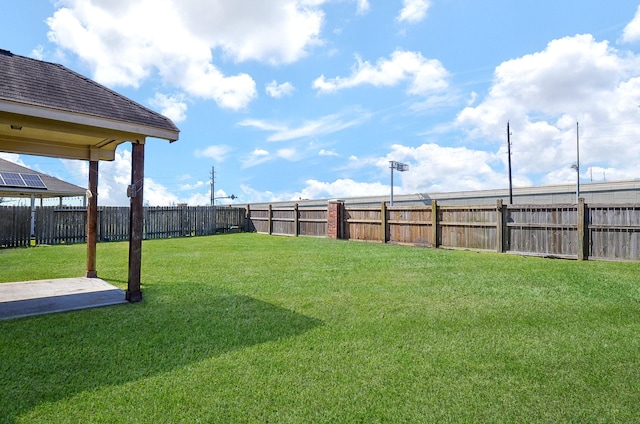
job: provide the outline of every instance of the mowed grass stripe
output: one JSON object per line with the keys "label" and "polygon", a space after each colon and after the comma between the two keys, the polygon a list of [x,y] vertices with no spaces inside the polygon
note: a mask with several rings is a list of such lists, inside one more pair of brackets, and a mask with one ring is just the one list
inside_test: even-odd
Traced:
{"label": "mowed grass stripe", "polygon": [[[581,262],[308,238],[271,237],[257,234],[236,234],[219,236],[145,241],[143,249],[143,303],[0,322],[0,422],[554,422],[637,422],[640,393],[640,281],[635,263]],[[0,282],[83,275],[86,246],[74,245],[0,251]],[[98,276],[126,289],[127,243],[98,244]]]}

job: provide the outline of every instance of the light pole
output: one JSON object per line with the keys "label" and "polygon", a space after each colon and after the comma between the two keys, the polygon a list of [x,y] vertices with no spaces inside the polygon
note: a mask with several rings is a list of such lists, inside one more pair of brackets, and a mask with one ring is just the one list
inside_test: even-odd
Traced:
{"label": "light pole", "polygon": [[389,161],[389,166],[391,170],[391,183],[390,202],[390,206],[393,206],[393,189],[394,185],[393,180],[394,169],[398,170],[400,172],[408,171],[409,169],[409,165],[395,161]]}
{"label": "light pole", "polygon": [[215,205],[215,200],[220,199],[225,199],[227,198],[233,200],[237,198],[234,194],[227,196],[213,197],[213,193],[211,197],[213,209],[214,233],[214,234],[217,233],[217,213]]}
{"label": "light pole", "polygon": [[579,124],[580,123],[576,122],[576,163],[571,166],[571,168],[576,170],[577,177],[576,178],[576,204],[580,203],[579,202],[580,194],[580,178],[579,169],[580,171],[579,165],[580,161],[579,154]]}
{"label": "light pole", "polygon": [[508,120],[507,125],[507,131],[508,153],[508,165],[509,187],[509,205],[513,204],[512,178],[511,154],[511,139],[510,124]]}
{"label": "light pole", "polygon": [[229,196],[226,196],[214,197],[213,200],[222,199],[229,199],[233,200],[237,198],[238,197],[233,194]]}

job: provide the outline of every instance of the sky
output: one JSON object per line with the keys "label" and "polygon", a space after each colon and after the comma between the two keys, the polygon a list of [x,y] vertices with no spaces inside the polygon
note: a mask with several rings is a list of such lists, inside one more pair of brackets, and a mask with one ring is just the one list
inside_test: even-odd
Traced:
{"label": "sky", "polygon": [[[62,64],[172,119],[181,131],[177,142],[148,138],[145,153],[145,204],[163,206],[179,204],[208,205],[211,200],[211,175],[214,171],[216,205],[388,195],[390,191],[390,160],[408,164],[409,171],[394,173],[394,195],[509,188],[507,126],[510,130],[512,187],[575,183],[578,140],[580,182],[640,179],[640,1],[583,0],[281,0],[0,0],[4,18],[0,30],[0,47],[16,54]],[[114,162],[100,162],[98,201],[101,205],[127,205],[126,188],[130,181],[131,144],[119,145]],[[1,157],[86,188],[87,162],[1,153]]]}

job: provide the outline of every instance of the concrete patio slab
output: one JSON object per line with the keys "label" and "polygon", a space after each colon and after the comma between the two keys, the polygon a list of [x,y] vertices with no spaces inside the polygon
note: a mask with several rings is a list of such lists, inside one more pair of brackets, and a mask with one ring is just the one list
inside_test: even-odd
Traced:
{"label": "concrete patio slab", "polygon": [[98,278],[91,278],[80,277],[71,278],[4,283],[0,283],[0,320],[91,308],[127,303],[124,291]]}

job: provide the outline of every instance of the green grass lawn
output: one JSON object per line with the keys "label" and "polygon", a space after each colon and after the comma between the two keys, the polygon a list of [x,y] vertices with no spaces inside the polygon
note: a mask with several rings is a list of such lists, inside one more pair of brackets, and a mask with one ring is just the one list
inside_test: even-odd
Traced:
{"label": "green grass lawn", "polygon": [[[143,302],[61,314],[0,321],[0,422],[205,423],[270,423],[549,422],[640,422],[640,264],[632,263],[581,262],[320,239],[276,237],[253,234],[234,234],[206,237],[145,241],[143,249]],[[84,275],[86,245],[0,250],[0,282]],[[126,289],[128,244],[104,243],[98,245],[98,276]]]}

